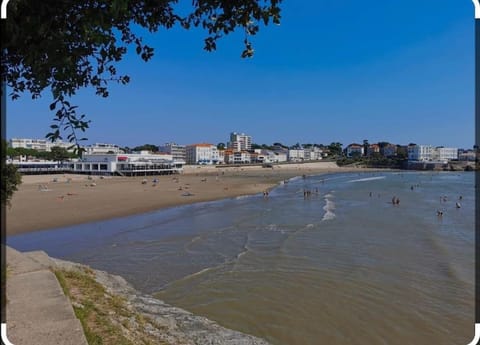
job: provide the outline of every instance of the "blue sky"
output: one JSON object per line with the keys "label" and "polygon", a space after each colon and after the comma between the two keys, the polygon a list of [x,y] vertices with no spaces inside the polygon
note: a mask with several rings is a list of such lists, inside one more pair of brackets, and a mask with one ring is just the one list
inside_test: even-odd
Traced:
{"label": "blue sky", "polygon": [[[471,0],[379,0],[355,1],[320,0],[316,1],[286,1],[282,7],[282,24],[263,27],[253,40],[256,55],[251,59],[241,59],[243,34],[234,34],[220,41],[214,54],[203,51],[203,33],[199,30],[174,29],[147,36],[145,41],[155,48],[155,57],[146,64],[132,52],[118,67],[119,72],[132,76],[128,86],[112,85],[109,98],[105,99],[95,96],[93,90],[82,90],[72,99],[92,122],[87,134],[88,142],[108,142],[130,147],[146,143],[161,144],[172,141],[183,144],[199,142],[226,142],[231,130],[251,134],[255,143],[327,143],[338,141],[345,145],[367,139],[371,142],[386,141],[401,144],[416,143],[470,148],[474,143],[474,10]],[[24,137],[43,138],[48,131],[54,114],[49,111],[50,95],[46,94],[41,100],[31,101],[27,95],[7,104],[7,137]]]}

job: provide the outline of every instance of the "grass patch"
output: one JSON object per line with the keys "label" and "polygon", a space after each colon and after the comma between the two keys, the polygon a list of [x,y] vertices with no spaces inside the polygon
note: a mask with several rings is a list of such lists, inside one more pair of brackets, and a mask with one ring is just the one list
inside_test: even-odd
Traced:
{"label": "grass patch", "polygon": [[88,269],[71,271],[63,270],[55,270],[54,272],[66,296],[70,298],[76,315],[82,325],[89,345],[117,345],[166,344],[145,331],[147,324],[154,325],[148,319],[131,308],[123,297],[111,294],[100,284],[95,280],[93,271]]}

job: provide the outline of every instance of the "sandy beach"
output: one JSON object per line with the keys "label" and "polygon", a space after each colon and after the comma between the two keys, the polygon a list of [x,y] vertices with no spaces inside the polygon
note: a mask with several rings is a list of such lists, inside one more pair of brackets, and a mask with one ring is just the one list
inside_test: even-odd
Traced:
{"label": "sandy beach", "polygon": [[[7,235],[11,235],[102,220],[142,213],[169,207],[199,202],[260,193],[273,187],[282,181],[295,176],[351,171],[353,169],[339,168],[334,162],[318,162],[314,163],[281,165],[268,168],[254,166],[221,168],[209,167],[186,166],[183,174],[178,175],[139,177],[106,177],[79,175],[37,175],[23,176],[23,182],[11,201],[11,207],[7,209]],[[148,183],[141,183],[145,178]],[[354,169],[355,172],[363,169]],[[154,179],[158,180],[155,184]]]}

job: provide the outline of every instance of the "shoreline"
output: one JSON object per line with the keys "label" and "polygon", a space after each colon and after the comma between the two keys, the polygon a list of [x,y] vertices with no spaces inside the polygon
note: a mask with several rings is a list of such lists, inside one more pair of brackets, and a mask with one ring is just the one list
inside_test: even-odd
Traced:
{"label": "shoreline", "polygon": [[220,168],[203,166],[186,168],[184,174],[141,177],[106,177],[79,175],[23,175],[23,182],[12,198],[11,206],[6,213],[7,236],[15,235],[88,223],[141,214],[183,205],[254,195],[273,189],[283,181],[303,175],[318,175],[332,173],[391,171],[387,169],[355,168],[342,168],[331,162],[316,162],[266,168],[255,166]]}

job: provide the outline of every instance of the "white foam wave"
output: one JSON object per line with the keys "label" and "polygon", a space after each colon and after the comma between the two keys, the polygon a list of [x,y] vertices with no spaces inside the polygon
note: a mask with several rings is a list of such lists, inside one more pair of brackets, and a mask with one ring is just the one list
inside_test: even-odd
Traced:
{"label": "white foam wave", "polygon": [[323,215],[322,221],[331,220],[335,218],[336,218],[336,214],[334,213],[335,207],[335,203],[326,197],[325,200],[326,203],[323,209],[325,212],[324,217]]}
{"label": "white foam wave", "polygon": [[385,176],[381,176],[377,177],[373,177],[358,179],[347,181],[350,182],[362,182],[376,180],[384,179],[387,177]]}

